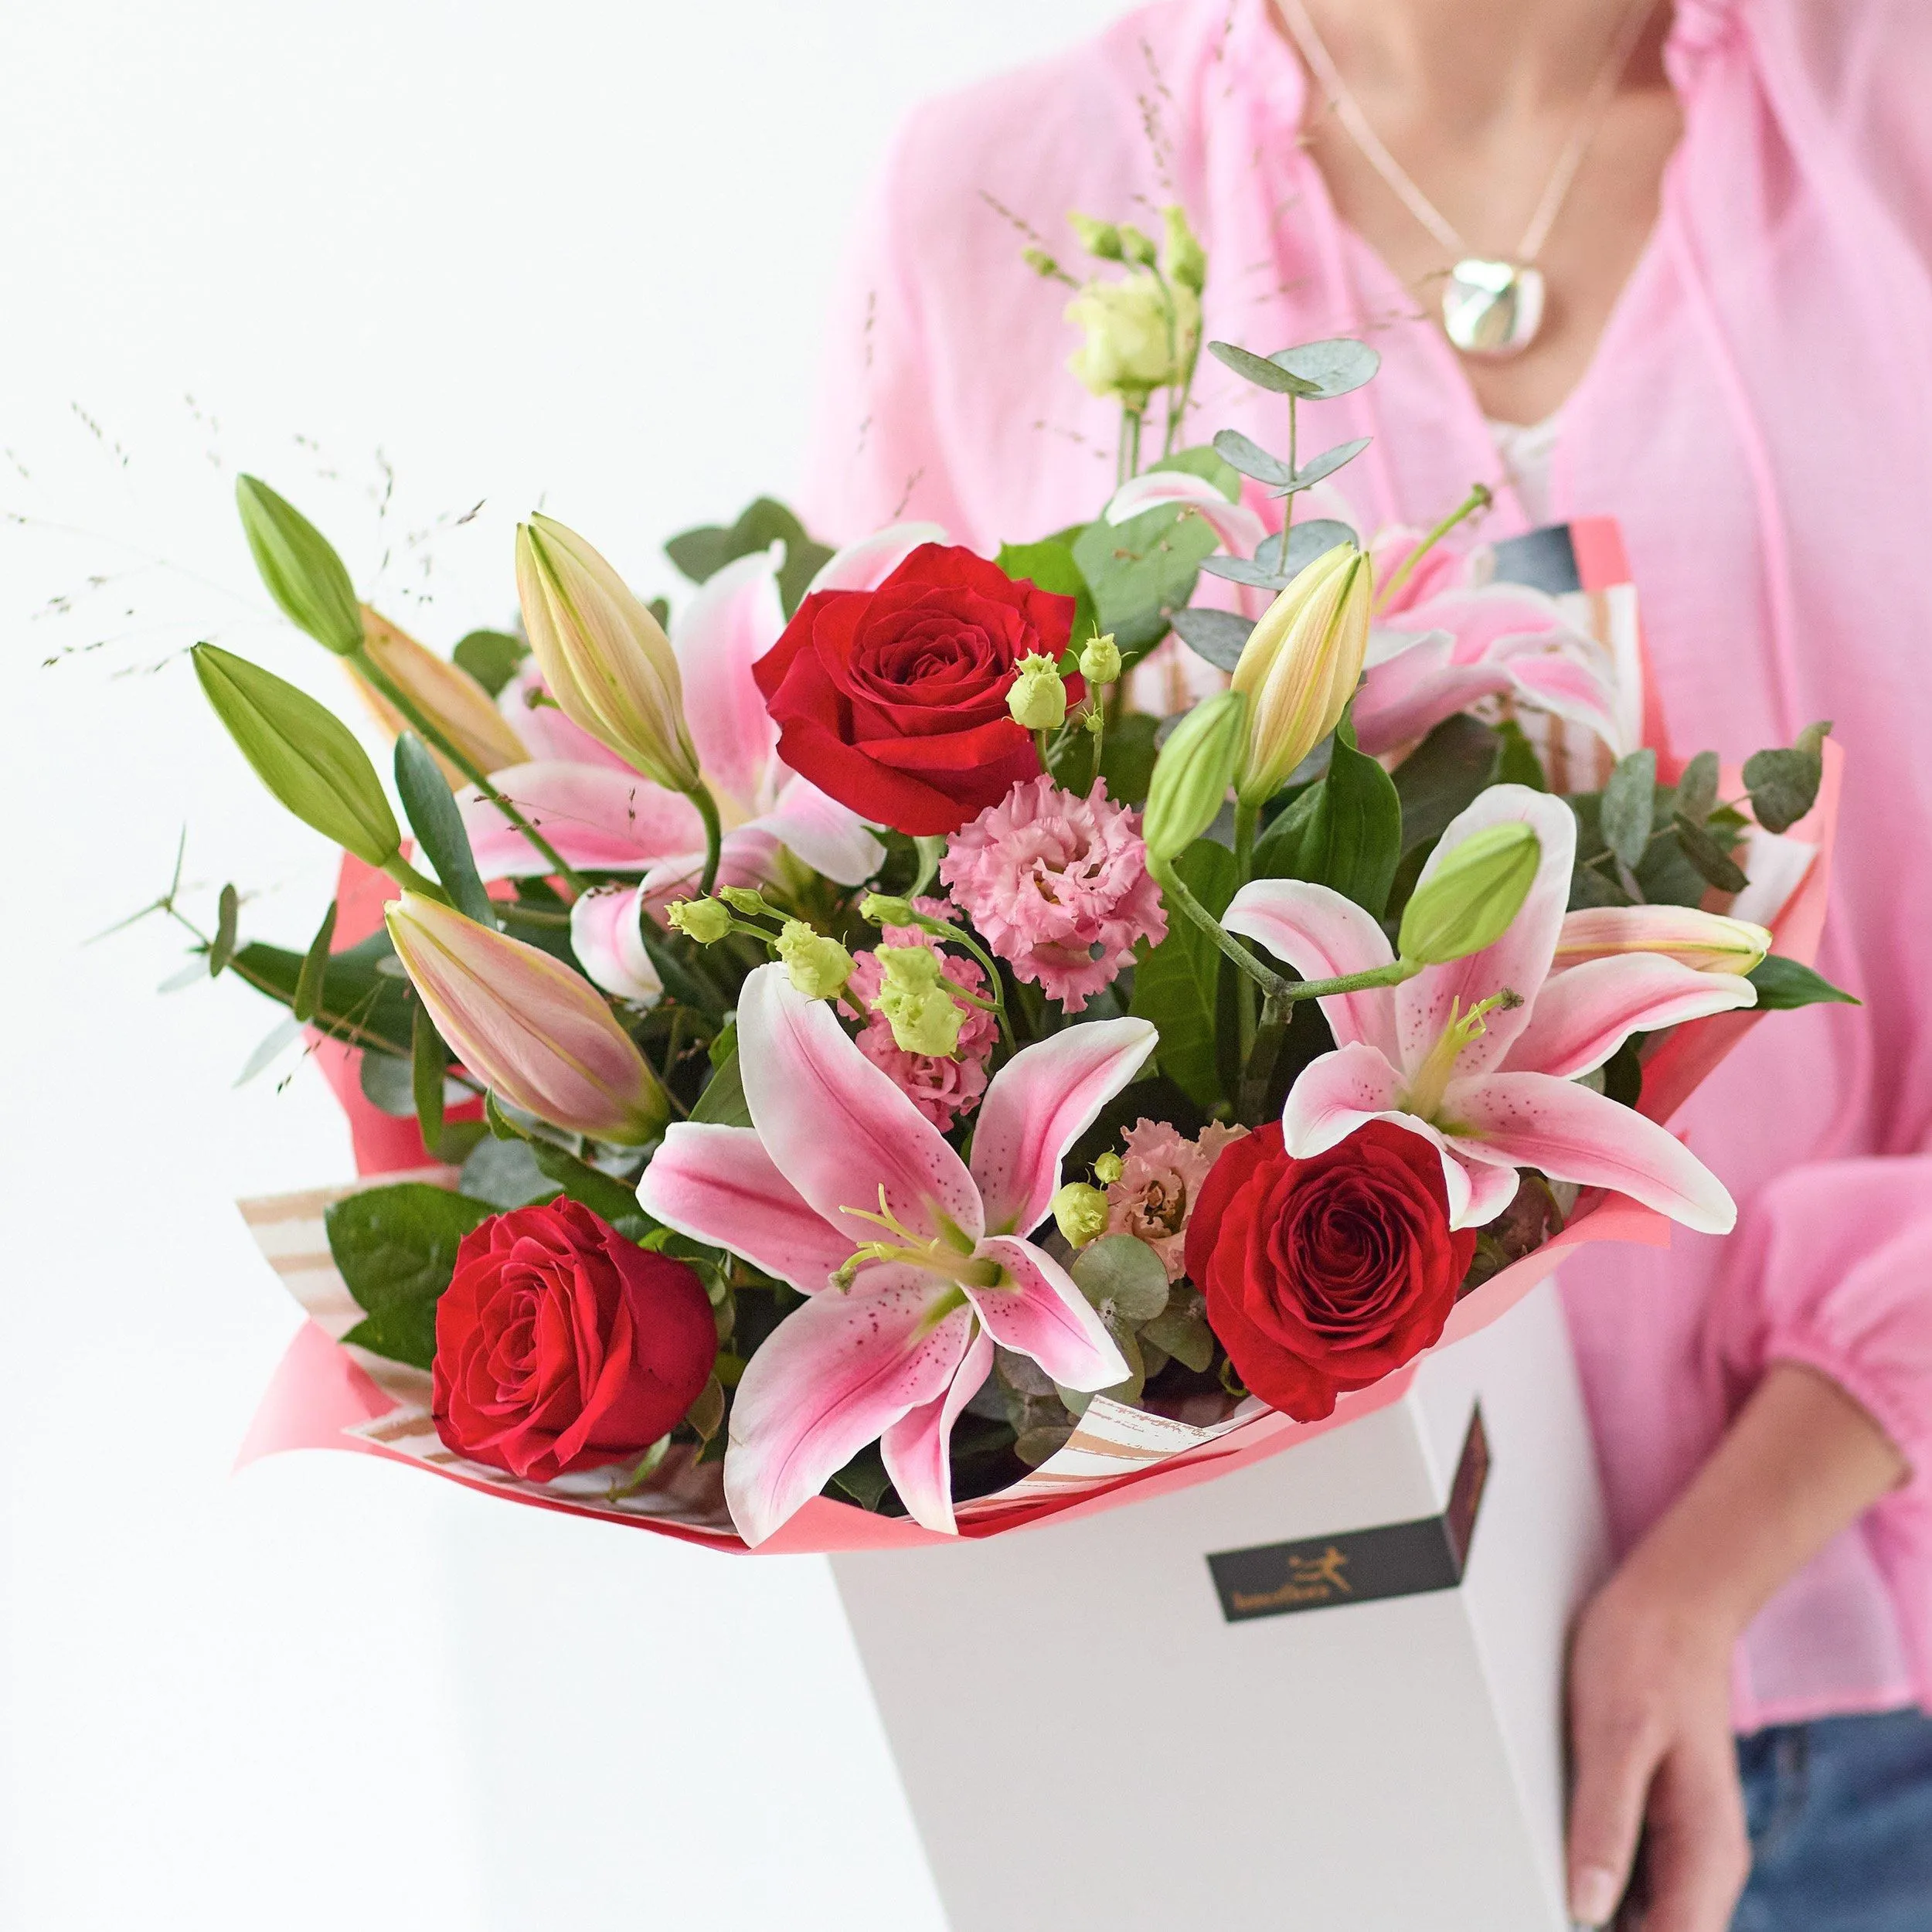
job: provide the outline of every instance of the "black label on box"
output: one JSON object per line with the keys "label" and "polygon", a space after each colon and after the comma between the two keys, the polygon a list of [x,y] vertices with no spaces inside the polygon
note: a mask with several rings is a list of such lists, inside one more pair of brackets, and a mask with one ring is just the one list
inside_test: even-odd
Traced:
{"label": "black label on box", "polygon": [[1557,597],[1582,588],[1573,539],[1567,524],[1544,526],[1521,536],[1498,541],[1494,546],[1495,581],[1526,586]]}
{"label": "black label on box", "polygon": [[1226,1620],[1235,1621],[1456,1587],[1462,1580],[1491,1461],[1479,1405],[1472,1414],[1445,1514],[1429,1519],[1209,1555],[1207,1560]]}

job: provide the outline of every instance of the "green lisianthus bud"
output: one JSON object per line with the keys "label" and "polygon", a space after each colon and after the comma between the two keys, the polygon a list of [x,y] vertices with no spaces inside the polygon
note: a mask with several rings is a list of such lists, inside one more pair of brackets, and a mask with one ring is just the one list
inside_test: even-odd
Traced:
{"label": "green lisianthus bud", "polygon": [[243,530],[259,573],[275,602],[294,625],[339,655],[352,656],[362,648],[364,634],[362,615],[347,570],[326,538],[301,513],[260,480],[245,474],[236,480],[236,501]]}
{"label": "green lisianthus bud", "polygon": [[1483,951],[1502,936],[1520,910],[1537,873],[1542,854],[1539,838],[1529,824],[1519,821],[1492,825],[1469,835],[1434,862],[1404,910],[1397,947],[1403,960],[1437,965]]}
{"label": "green lisianthus bud", "polygon": [[1124,1170],[1124,1162],[1119,1153],[1110,1150],[1101,1154],[1093,1164],[1093,1171],[1097,1181],[1102,1188],[1110,1187],[1119,1180]]}
{"label": "green lisianthus bud", "polygon": [[1163,208],[1167,274],[1172,281],[1199,295],[1204,289],[1207,270],[1207,258],[1200,243],[1191,227],[1184,209],[1177,203]]}
{"label": "green lisianthus bud", "polygon": [[1081,246],[1090,254],[1103,260],[1119,260],[1124,258],[1121,231],[1114,225],[1075,211],[1069,213],[1068,221]]}
{"label": "green lisianthus bud", "polygon": [[1171,860],[1206,832],[1225,803],[1243,743],[1247,700],[1241,692],[1230,689],[1202,702],[1187,714],[1162,747],[1154,768],[1143,819],[1143,835],[1151,859],[1158,864]]}
{"label": "green lisianthus bud", "polygon": [[779,915],[765,900],[760,891],[754,887],[730,885],[718,887],[716,896],[737,912],[748,917],[774,917]]}
{"label": "green lisianthus bud", "polygon": [[1121,255],[1124,260],[1139,267],[1152,267],[1158,263],[1158,250],[1151,238],[1132,224],[1121,224],[1117,230]]}
{"label": "green lisianthus bud", "polygon": [[900,927],[912,925],[917,917],[917,910],[908,899],[871,893],[860,901],[859,910],[861,917],[876,926]]}
{"label": "green lisianthus bud", "polygon": [[820,934],[803,920],[787,920],[776,944],[779,959],[785,965],[793,987],[809,998],[835,998],[844,988],[854,968],[852,955],[837,940]]}
{"label": "green lisianthus bud", "polygon": [[955,1057],[965,1011],[944,985],[938,955],[927,947],[880,947],[876,952],[885,975],[873,1005],[889,1020],[896,1046],[903,1051],[937,1057]]}
{"label": "green lisianthus bud", "polygon": [[1045,250],[1037,247],[1029,247],[1022,251],[1022,260],[1044,279],[1056,279],[1063,275],[1064,272],[1056,260]]}
{"label": "green lisianthus bud", "polygon": [[1019,660],[1017,675],[1007,694],[1008,707],[1015,721],[1029,731],[1056,730],[1064,721],[1066,709],[1066,689],[1053,658],[1043,655],[1029,655]]}
{"label": "green lisianthus bud", "polygon": [[695,899],[675,902],[666,910],[667,923],[699,944],[708,946],[725,938],[733,928],[730,908],[716,899]]}
{"label": "green lisianthus bud", "polygon": [[264,784],[293,815],[372,867],[384,868],[398,856],[400,832],[372,763],[353,735],[330,711],[298,689],[247,661],[202,642],[191,651],[199,681],[211,705]]}
{"label": "green lisianthus bud", "polygon": [[1108,633],[1090,638],[1081,648],[1078,663],[1083,676],[1090,685],[1102,685],[1117,682],[1121,675],[1122,660],[1113,633]]}
{"label": "green lisianthus bud", "polygon": [[1083,1248],[1106,1231],[1109,1208],[1106,1195],[1097,1188],[1077,1182],[1064,1184],[1052,1198],[1051,1209],[1060,1232],[1073,1248]]}

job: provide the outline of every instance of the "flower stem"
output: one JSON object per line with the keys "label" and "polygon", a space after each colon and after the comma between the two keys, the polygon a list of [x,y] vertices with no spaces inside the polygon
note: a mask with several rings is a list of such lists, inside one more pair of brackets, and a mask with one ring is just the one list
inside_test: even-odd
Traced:
{"label": "flower stem", "polygon": [[714,889],[721,856],[722,827],[716,803],[708,787],[701,781],[686,794],[698,810],[703,821],[706,842],[705,863],[699,889],[699,896],[709,896]]}
{"label": "flower stem", "polygon": [[1287,996],[1290,983],[1264,967],[1202,906],[1169,866],[1150,860],[1149,870],[1161,886],[1164,896],[1213,939],[1219,949],[1267,996]]}
{"label": "flower stem", "polygon": [[1420,560],[1453,528],[1492,502],[1492,494],[1487,487],[1478,482],[1460,505],[1437,523],[1403,560],[1376,600],[1374,608],[1378,613],[1389,604],[1406,583]]}
{"label": "flower stem", "polygon": [[453,903],[444,889],[421,873],[398,854],[385,864],[383,869],[400,887],[446,906]]}
{"label": "flower stem", "polygon": [[[1234,831],[1236,888],[1248,883],[1252,873],[1253,848],[1260,807],[1236,802]],[[1257,1013],[1254,985],[1244,978],[1236,986],[1240,1061],[1246,1068],[1256,1045]]]}
{"label": "flower stem", "polygon": [[[986,975],[992,1002],[991,1009],[995,1013],[1005,1044],[1011,1050],[1016,1043],[1005,1004],[1003,983],[995,960],[978,941],[958,926],[916,913],[915,922],[920,928],[939,938],[957,944],[975,959]],[[964,989],[955,987],[951,990],[964,996]]]}
{"label": "flower stem", "polygon": [[366,648],[359,649],[350,662],[431,746],[453,763],[486,798],[505,815],[546,861],[574,894],[588,890],[588,882],[567,863],[511,800],[502,794],[484,772],[425,714],[410,696],[369,655]]}

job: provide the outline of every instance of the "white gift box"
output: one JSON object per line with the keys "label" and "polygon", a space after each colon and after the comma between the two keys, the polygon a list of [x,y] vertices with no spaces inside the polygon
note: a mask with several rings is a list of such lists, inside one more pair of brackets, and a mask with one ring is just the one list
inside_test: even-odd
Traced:
{"label": "white gift box", "polygon": [[1102,1512],[946,1547],[836,1554],[832,1566],[954,1932],[1186,1932],[1224,1925],[1325,1924],[1359,1932],[1562,1932],[1563,1662],[1571,1616],[1608,1565],[1604,1506],[1567,1332],[1553,1283],[1546,1281],[1501,1320],[1425,1361],[1400,1402],[1216,1480]]}

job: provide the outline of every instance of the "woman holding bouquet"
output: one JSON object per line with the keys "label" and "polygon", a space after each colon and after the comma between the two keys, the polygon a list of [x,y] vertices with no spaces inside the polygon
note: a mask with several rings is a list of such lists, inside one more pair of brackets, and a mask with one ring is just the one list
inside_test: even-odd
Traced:
{"label": "woman holding bouquet", "polygon": [[[1864,1004],[1818,1007],[1740,1048],[1677,1123],[1718,1162],[1743,1212],[1730,1242],[1680,1234],[1667,1254],[1598,1248],[1566,1267],[1563,1284],[1623,1560],[1580,1625],[1572,1665],[1571,1905],[1580,1921],[1607,1923],[1634,1872],[1651,1932],[1894,1931],[1932,1922],[1932,1066],[1921,1003],[1932,977],[1922,825],[1932,689],[1904,645],[1932,629],[1932,598],[1905,561],[1932,483],[1932,147],[1915,102],[1932,77],[1932,15],[1912,0],[1162,0],[1071,54],[927,108],[906,131],[869,218],[835,323],[813,512],[827,534],[849,539],[898,516],[931,519],[976,547],[1084,517],[1113,461],[1118,398],[1079,400],[1060,372],[1064,294],[1015,270],[1016,223],[1046,256],[1064,253],[1069,209],[1134,218],[1179,202],[1207,244],[1205,333],[1255,348],[1350,333],[1381,350],[1378,383],[1310,410],[1310,434],[1375,438],[1349,481],[1360,526],[1430,523],[1481,480],[1495,493],[1488,539],[1578,515],[1615,515],[1630,549],[1663,712],[1682,742],[1746,748],[1828,717],[1855,754],[1822,968]],[[1256,394],[1204,362],[1192,423],[1267,432]]]}

